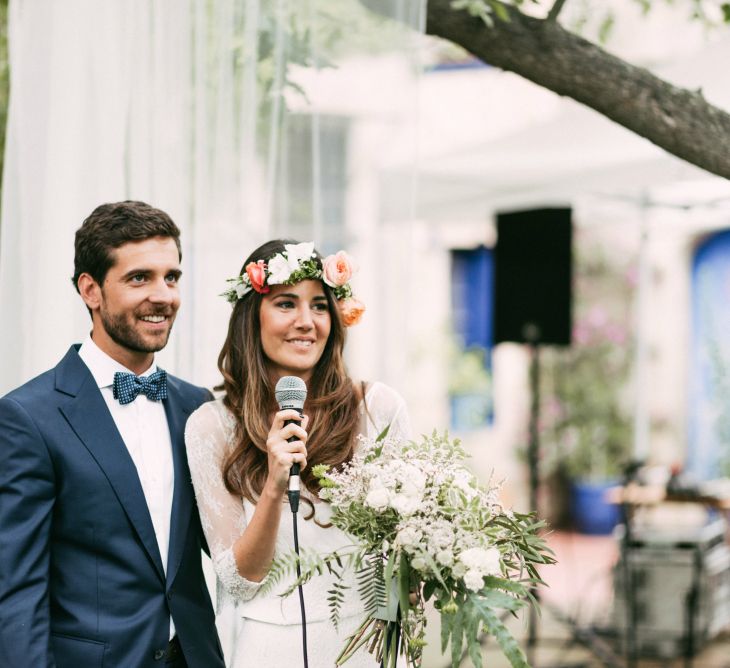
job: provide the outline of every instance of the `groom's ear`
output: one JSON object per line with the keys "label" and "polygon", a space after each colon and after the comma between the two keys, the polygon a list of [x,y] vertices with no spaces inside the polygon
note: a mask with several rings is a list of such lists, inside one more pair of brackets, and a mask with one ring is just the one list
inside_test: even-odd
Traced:
{"label": "groom's ear", "polygon": [[91,311],[98,309],[101,301],[101,287],[91,275],[87,273],[82,273],[78,278],[77,284],[79,292],[88,309]]}

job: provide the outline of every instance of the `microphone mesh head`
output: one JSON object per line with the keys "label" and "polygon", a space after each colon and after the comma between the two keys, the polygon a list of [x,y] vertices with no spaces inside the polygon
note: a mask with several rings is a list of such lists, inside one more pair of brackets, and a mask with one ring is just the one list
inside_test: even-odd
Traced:
{"label": "microphone mesh head", "polygon": [[307,395],[307,389],[306,384],[301,378],[294,376],[285,376],[279,379],[275,387],[275,397],[280,409],[291,408],[302,411]]}

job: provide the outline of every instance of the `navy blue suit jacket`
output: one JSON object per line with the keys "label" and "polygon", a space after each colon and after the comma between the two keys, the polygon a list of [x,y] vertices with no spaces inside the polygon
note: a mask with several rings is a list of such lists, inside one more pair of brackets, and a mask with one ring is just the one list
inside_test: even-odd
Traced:
{"label": "navy blue suit jacket", "polygon": [[91,373],[73,346],[57,366],[0,399],[0,666],[36,668],[148,667],[165,665],[161,654],[169,640],[169,620],[172,616],[189,668],[222,668],[224,664],[214,622],[214,615],[201,568],[202,533],[185,454],[184,427],[188,415],[211,396],[208,391],[168,376],[169,398],[164,401],[173,450],[174,482],[167,574],[163,569],[154,530],[136,469]]}

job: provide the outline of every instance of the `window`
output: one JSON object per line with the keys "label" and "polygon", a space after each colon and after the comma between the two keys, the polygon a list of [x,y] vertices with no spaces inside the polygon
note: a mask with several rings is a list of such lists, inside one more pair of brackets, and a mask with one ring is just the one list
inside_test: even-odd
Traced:
{"label": "window", "polygon": [[451,290],[453,325],[455,342],[450,369],[449,390],[451,405],[451,427],[456,430],[465,430],[477,428],[487,425],[491,419],[492,409],[491,370],[490,357],[493,329],[493,253],[491,249],[481,247],[474,249],[452,251]]}

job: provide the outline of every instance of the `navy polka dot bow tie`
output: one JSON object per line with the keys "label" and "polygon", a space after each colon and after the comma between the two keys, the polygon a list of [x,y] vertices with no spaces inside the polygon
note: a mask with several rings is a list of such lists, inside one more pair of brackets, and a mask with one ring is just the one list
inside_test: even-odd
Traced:
{"label": "navy polka dot bow tie", "polygon": [[123,405],[133,402],[139,394],[145,394],[150,400],[157,401],[167,398],[167,376],[165,371],[161,369],[147,376],[137,376],[132,373],[116,372],[114,376],[113,387],[113,396]]}

